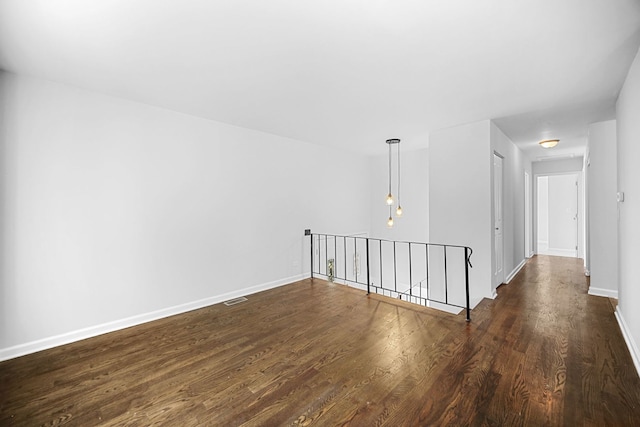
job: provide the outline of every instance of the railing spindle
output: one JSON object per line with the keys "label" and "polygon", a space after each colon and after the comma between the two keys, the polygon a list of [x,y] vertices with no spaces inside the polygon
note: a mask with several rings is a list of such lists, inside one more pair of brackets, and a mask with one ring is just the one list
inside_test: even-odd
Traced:
{"label": "railing spindle", "polygon": [[394,290],[397,294],[397,271],[396,252],[396,243],[394,240],[393,245],[393,256],[394,264],[393,262],[394,270]]}
{"label": "railing spindle", "polygon": [[367,237],[366,242],[366,256],[367,276],[367,294],[370,294],[370,272],[369,253],[369,240]]}
{"label": "railing spindle", "polygon": [[408,245],[409,266],[409,294],[411,297],[412,293],[412,289],[413,285],[412,278],[412,273],[411,246],[411,242],[409,242]]}
{"label": "railing spindle", "polygon": [[447,247],[445,244],[444,249],[444,270],[445,290],[445,304],[448,304],[448,282],[447,261]]}

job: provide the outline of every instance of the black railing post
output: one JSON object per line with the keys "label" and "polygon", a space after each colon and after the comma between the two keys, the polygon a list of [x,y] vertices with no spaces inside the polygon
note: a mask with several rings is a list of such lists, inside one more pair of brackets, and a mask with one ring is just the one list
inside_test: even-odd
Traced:
{"label": "black railing post", "polygon": [[469,273],[470,259],[469,248],[465,247],[465,276],[466,298],[466,321],[470,323],[470,311],[469,278]]}
{"label": "black railing post", "polygon": [[393,241],[393,257],[394,277],[394,290],[397,294],[397,271],[396,252],[396,241]]}
{"label": "black railing post", "polygon": [[409,242],[408,245],[409,266],[409,292],[410,298],[412,295],[412,289],[413,285],[412,278],[412,263],[411,242]]}
{"label": "black railing post", "polygon": [[366,238],[366,258],[367,278],[367,293],[369,296],[370,292],[370,276],[369,249],[369,238]]}
{"label": "black railing post", "polygon": [[444,251],[444,275],[445,295],[445,304],[448,304],[448,282],[447,261],[447,245],[443,245]]}
{"label": "black railing post", "polygon": [[314,259],[314,254],[313,239],[313,235],[314,234],[310,233],[310,252],[311,258],[310,256],[311,262],[311,267],[310,272],[311,270],[310,278],[313,279],[313,275]]}

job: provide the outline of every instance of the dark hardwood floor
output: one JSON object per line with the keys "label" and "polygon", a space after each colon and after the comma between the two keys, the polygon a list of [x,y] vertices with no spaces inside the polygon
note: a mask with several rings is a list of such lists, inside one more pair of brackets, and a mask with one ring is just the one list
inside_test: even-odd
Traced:
{"label": "dark hardwood floor", "polygon": [[463,314],[456,316],[351,289],[344,286],[307,280],[250,296],[248,301],[232,307],[217,305],[0,363],[0,426],[25,425],[180,425],[341,425],[364,426],[386,425],[519,426],[640,426],[640,382],[614,316],[610,299],[588,295],[580,259],[538,256],[533,258],[510,284],[499,287],[497,300],[484,300],[472,313],[472,323],[466,323]]}

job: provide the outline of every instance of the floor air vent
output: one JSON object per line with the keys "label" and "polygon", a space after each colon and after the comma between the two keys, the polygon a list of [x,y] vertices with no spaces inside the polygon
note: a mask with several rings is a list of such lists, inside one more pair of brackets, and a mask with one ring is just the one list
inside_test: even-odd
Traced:
{"label": "floor air vent", "polygon": [[224,302],[224,305],[229,306],[235,305],[243,302],[247,301],[247,298],[243,297],[238,297]]}

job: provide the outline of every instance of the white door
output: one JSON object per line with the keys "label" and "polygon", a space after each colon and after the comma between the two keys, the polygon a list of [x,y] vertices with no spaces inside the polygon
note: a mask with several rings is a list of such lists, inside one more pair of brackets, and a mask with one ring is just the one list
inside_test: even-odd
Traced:
{"label": "white door", "polygon": [[495,261],[494,266],[494,284],[493,288],[496,289],[504,280],[504,273],[503,262],[504,258],[503,235],[503,158],[494,153],[494,252]]}
{"label": "white door", "polygon": [[548,176],[548,201],[549,217],[548,221],[549,231],[549,237],[548,254],[553,255],[562,256],[577,257],[578,253],[578,175],[574,174],[552,175]]}

